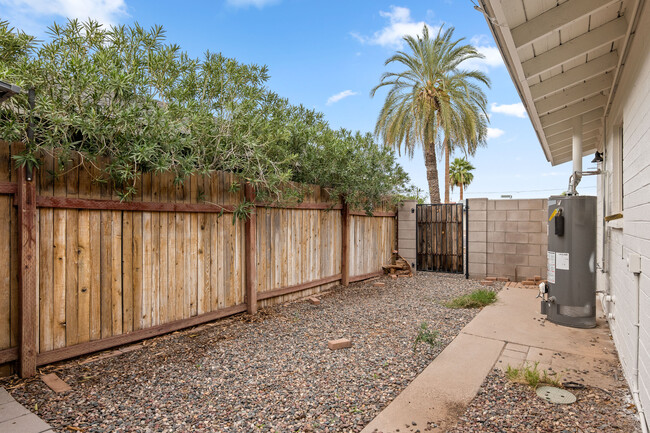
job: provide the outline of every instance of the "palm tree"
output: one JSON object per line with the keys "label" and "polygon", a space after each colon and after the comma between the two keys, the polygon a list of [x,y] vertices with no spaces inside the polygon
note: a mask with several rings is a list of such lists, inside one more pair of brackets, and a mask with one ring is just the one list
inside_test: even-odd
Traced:
{"label": "palm tree", "polygon": [[463,104],[459,104],[460,114],[460,118],[457,122],[453,122],[452,125],[457,125],[455,129],[445,131],[446,136],[443,144],[445,156],[445,194],[444,203],[449,202],[450,180],[450,157],[455,147],[461,149],[465,155],[465,159],[469,156],[474,156],[478,147],[487,145],[487,117],[485,111],[485,105],[487,101],[483,100],[475,103],[470,102]]}
{"label": "palm tree", "polygon": [[471,171],[476,168],[464,158],[455,158],[450,167],[450,183],[453,191],[454,186],[460,187],[460,201],[463,201],[463,193],[464,187],[468,186],[473,180],[474,176]]}
{"label": "palm tree", "polygon": [[[385,66],[396,62],[406,68],[400,73],[386,72],[382,75],[380,83],[370,91],[373,97],[378,89],[386,86],[390,88],[376,124],[375,134],[382,137],[384,144],[401,150],[403,145],[406,153],[412,158],[415,148],[420,144],[423,149],[431,202],[440,203],[436,151],[459,146],[470,150],[485,142],[486,130],[486,112],[487,100],[480,86],[481,82],[489,87],[489,80],[486,75],[478,71],[468,71],[458,68],[463,61],[484,57],[473,46],[460,44],[464,39],[453,41],[453,27],[445,31],[441,28],[434,39],[430,39],[428,28],[424,26],[422,37],[405,36],[404,40],[413,53],[399,51],[385,61]],[[440,140],[441,134],[445,140]]]}

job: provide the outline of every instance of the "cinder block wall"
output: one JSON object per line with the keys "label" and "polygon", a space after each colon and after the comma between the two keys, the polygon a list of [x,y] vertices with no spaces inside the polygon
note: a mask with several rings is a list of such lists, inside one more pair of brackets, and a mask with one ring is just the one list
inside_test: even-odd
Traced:
{"label": "cinder block wall", "polygon": [[547,249],[547,199],[489,200],[485,198],[469,199],[468,229],[469,233],[469,273],[471,278],[483,278],[487,276],[500,276],[507,277],[514,281],[520,281],[538,275],[546,279]]}
{"label": "cinder block wall", "polygon": [[415,211],[417,203],[416,201],[405,201],[400,206],[398,210],[398,249],[401,256],[410,263],[414,272],[416,271],[416,215]]}

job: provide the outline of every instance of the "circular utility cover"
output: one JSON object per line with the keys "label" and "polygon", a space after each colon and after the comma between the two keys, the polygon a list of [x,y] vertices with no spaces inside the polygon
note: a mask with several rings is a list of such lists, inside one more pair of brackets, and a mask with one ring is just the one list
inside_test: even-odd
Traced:
{"label": "circular utility cover", "polygon": [[536,391],[537,395],[542,399],[550,403],[561,404],[569,404],[574,403],[576,399],[575,395],[568,391],[556,387],[545,386],[539,387]]}

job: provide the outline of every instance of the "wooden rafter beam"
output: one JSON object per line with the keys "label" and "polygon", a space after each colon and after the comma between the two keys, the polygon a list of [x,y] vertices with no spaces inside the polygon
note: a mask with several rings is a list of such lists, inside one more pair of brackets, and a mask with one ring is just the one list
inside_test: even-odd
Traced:
{"label": "wooden rafter beam", "polygon": [[620,17],[564,43],[522,63],[523,70],[526,78],[545,72],[568,61],[585,54],[625,36],[627,29],[627,22],[624,17]]}
{"label": "wooden rafter beam", "polygon": [[570,24],[585,16],[590,14],[618,0],[570,0],[551,9],[512,29],[512,36],[516,46],[518,48],[531,43],[550,33]]}
{"label": "wooden rafter beam", "polygon": [[559,123],[566,120],[583,114],[604,106],[607,100],[607,97],[603,95],[598,95],[590,98],[554,112],[540,117],[540,121],[543,128]]}
{"label": "wooden rafter beam", "polygon": [[[555,135],[563,132],[572,130],[573,126],[573,121],[570,119],[560,122],[548,127],[543,130],[546,137],[549,138]],[[586,124],[596,120],[602,120],[604,113],[604,108],[598,108],[583,114],[583,123]]]}
{"label": "wooden rafter beam", "polygon": [[614,51],[605,55],[600,56],[581,65],[554,76],[540,83],[530,86],[531,97],[535,100],[540,99],[548,95],[611,70],[615,68],[618,62],[618,53]]}
{"label": "wooden rafter beam", "polygon": [[[593,149],[594,149],[600,137],[598,134],[583,140],[582,150],[583,148],[583,156],[589,153]],[[560,147],[553,148],[554,155],[557,157],[571,156],[572,152],[572,144],[570,140],[568,143]]]}
{"label": "wooden rafter beam", "polygon": [[584,99],[611,88],[613,80],[613,74],[607,73],[567,89],[561,92],[538,101],[536,105],[538,113],[545,113]]}
{"label": "wooden rafter beam", "polygon": [[[570,146],[572,142],[572,135],[566,134],[569,137],[565,136],[559,137],[553,140],[548,140],[548,143],[552,150],[555,150],[566,145]],[[599,128],[593,128],[587,131],[583,131],[582,137],[584,141],[597,136],[600,134]]]}
{"label": "wooden rafter beam", "polygon": [[[547,136],[547,141],[550,147],[557,143],[569,139],[571,139],[573,135],[573,131],[570,129],[557,134],[550,137]],[[583,125],[583,139],[587,133],[591,131],[602,129],[602,119],[597,119],[590,122],[585,122]]]}
{"label": "wooden rafter beam", "polygon": [[[559,164],[573,160],[572,159],[572,149],[569,147],[568,149],[564,149],[560,151],[554,151],[554,160],[556,165]],[[594,152],[597,148],[599,141],[599,137],[593,138],[587,141],[583,142],[583,146],[582,157],[586,156]]]}

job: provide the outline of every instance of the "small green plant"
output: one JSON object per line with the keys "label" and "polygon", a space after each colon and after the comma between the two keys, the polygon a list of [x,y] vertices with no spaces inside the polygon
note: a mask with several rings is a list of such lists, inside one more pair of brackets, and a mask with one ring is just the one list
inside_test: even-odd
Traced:
{"label": "small green plant", "polygon": [[204,202],[206,198],[205,192],[204,189],[199,187],[198,189],[197,187],[197,202]]}
{"label": "small green plant", "polygon": [[495,302],[497,297],[494,291],[483,289],[478,289],[469,294],[458,297],[444,304],[449,308],[457,309],[466,308],[481,308]]}
{"label": "small green plant", "polygon": [[549,374],[547,370],[538,370],[539,361],[533,364],[526,363],[520,368],[516,368],[508,365],[505,372],[508,379],[514,382],[524,383],[535,389],[541,384],[546,384],[558,387],[561,386],[560,376],[552,377]]}
{"label": "small green plant", "polygon": [[438,340],[439,332],[435,330],[430,330],[427,323],[423,322],[420,327],[417,335],[414,341],[413,346],[413,351],[415,352],[419,343],[423,342],[428,344],[434,348],[438,343],[437,338]]}
{"label": "small green plant", "polygon": [[233,214],[233,224],[235,224],[237,219],[245,221],[249,218],[255,206],[254,203],[247,201],[243,201],[235,207]]}

